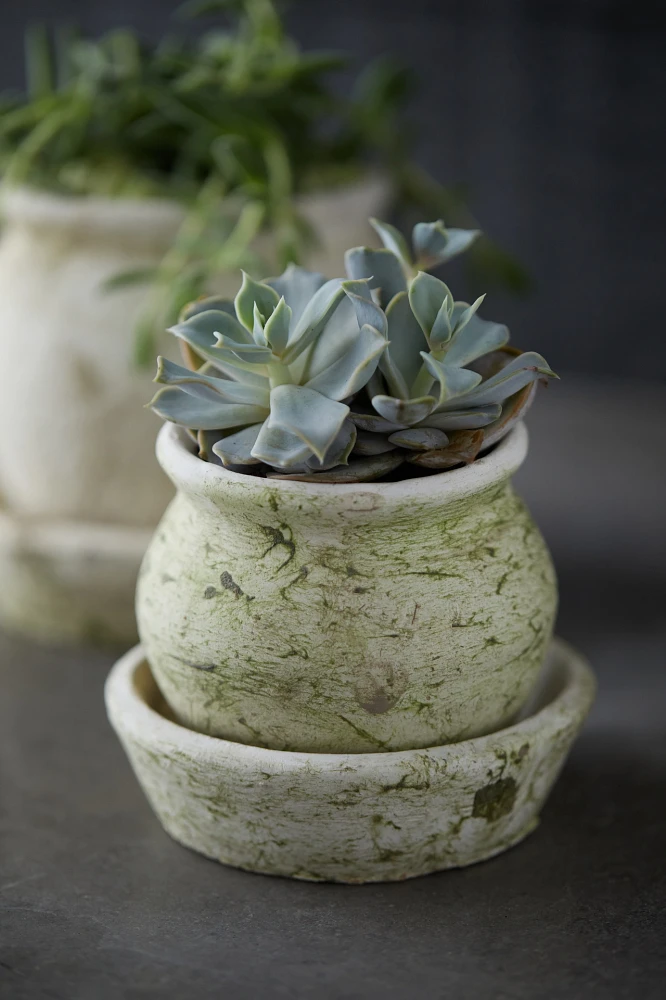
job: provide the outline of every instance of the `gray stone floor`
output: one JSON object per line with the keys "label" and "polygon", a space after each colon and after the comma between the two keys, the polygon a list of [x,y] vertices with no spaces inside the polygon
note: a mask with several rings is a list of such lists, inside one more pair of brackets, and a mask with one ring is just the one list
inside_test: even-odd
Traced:
{"label": "gray stone floor", "polygon": [[666,650],[663,465],[658,466],[666,406],[663,394],[638,394],[632,418],[620,422],[621,448],[611,448],[609,412],[614,390],[588,392],[579,387],[556,400],[552,392],[533,418],[534,449],[520,483],[553,548],[561,579],[562,601],[559,631],[591,658],[600,680],[599,700],[532,837],[506,855],[474,867],[397,884],[360,887],[303,884],[242,873],[205,860],[172,843],[155,822],[103,713],[102,684],[114,657],[109,652],[54,650],[0,637],[0,999],[133,1000],[320,998],[327,1000],[412,1000],[656,1000],[664,995],[666,964]]}

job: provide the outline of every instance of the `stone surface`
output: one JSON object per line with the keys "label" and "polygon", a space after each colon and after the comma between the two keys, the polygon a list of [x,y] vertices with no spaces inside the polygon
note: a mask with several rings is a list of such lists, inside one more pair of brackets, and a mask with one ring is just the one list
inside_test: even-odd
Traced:
{"label": "stone surface", "polygon": [[158,458],[180,491],[157,529],[142,566],[137,593],[138,631],[158,685],[179,719],[192,728],[238,742],[279,749],[326,752],[372,752],[434,746],[491,732],[508,724],[525,701],[543,661],[555,616],[556,586],[551,560],[540,533],[508,481],[527,453],[526,430],[519,425],[494,451],[470,466],[419,479],[341,486],[267,480],[233,473],[201,461],[186,448],[181,430],[166,425],[158,440]]}
{"label": "stone surface", "polygon": [[123,744],[141,784],[165,829],[178,841],[214,859],[253,871],[314,881],[359,882],[396,881],[448,868],[463,867],[505,851],[534,830],[543,804],[593,701],[595,684],[589,667],[568,645],[554,641],[533,703],[519,723],[491,735],[443,747],[388,753],[352,754],[289,753],[239,744],[193,732],[175,723],[155,684],[140,646],[129,652],[114,666],[106,686],[106,701],[110,719]]}

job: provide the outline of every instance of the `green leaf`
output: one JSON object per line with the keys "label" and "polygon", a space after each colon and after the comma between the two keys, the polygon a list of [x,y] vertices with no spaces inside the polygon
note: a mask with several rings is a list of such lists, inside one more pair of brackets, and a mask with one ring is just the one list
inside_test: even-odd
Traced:
{"label": "green leaf", "polygon": [[[473,315],[463,328],[457,330],[446,352],[446,363],[453,366],[462,367],[482,356],[502,347],[509,341],[509,330],[505,325],[481,319],[478,315]],[[456,310],[460,303],[456,303],[454,310],[454,321],[456,318]]]}
{"label": "green leaf", "polygon": [[284,428],[273,424],[269,417],[261,428],[251,452],[252,456],[258,460],[279,468],[287,468],[300,465],[306,461],[312,454],[311,449],[296,435]]}
{"label": "green leaf", "polygon": [[429,354],[423,352],[421,356],[424,363],[433,377],[440,384],[440,391],[437,408],[454,398],[462,396],[478,386],[481,381],[481,375],[473,371],[463,368],[455,368],[439,361]]}
{"label": "green leaf", "polygon": [[265,419],[266,411],[263,407],[243,404],[225,403],[221,398],[219,402],[194,396],[173,385],[159,390],[149,405],[156,413],[164,419],[187,427],[205,430],[212,430],[236,427],[252,424]]}
{"label": "green leaf", "polygon": [[270,397],[269,387],[267,382],[261,387],[246,384],[205,374],[200,371],[194,372],[162,357],[158,357],[158,369],[154,382],[166,385],[178,386],[184,391],[196,396],[216,401],[224,400],[225,402],[244,403],[265,407],[268,413]]}
{"label": "green leaf", "polygon": [[252,455],[252,449],[255,445],[259,434],[263,426],[263,422],[251,425],[218,440],[212,447],[213,453],[219,457],[225,465],[246,464],[258,464],[260,460]]}
{"label": "green leaf", "polygon": [[345,269],[350,279],[361,280],[367,280],[371,289],[377,289],[380,293],[380,303],[384,307],[400,292],[407,291],[407,280],[399,259],[391,251],[384,249],[373,249],[358,247],[347,251],[345,255]]}
{"label": "green leaf", "polygon": [[287,305],[292,311],[292,324],[294,328],[299,322],[307,305],[322,286],[326,284],[326,279],[320,274],[308,271],[294,264],[290,264],[280,277],[268,279],[265,283],[271,286],[279,296],[283,297]]}
{"label": "green leaf", "polygon": [[[404,397],[409,395],[408,389],[413,383],[421,367],[420,351],[427,347],[423,332],[412,311],[406,290],[395,296],[389,304],[386,313],[389,345],[387,349],[388,361],[386,372],[392,394]],[[400,372],[403,382],[404,392],[396,392],[396,388],[391,383],[390,372]]]}
{"label": "green leaf", "polygon": [[347,296],[354,306],[359,328],[367,325],[372,327],[385,338],[387,330],[387,319],[382,309],[373,301],[368,283],[364,281],[349,280],[344,282],[342,286]]}
{"label": "green leaf", "polygon": [[422,426],[437,428],[446,431],[473,429],[485,427],[497,420],[502,412],[502,406],[498,404],[489,404],[484,407],[472,407],[432,413],[424,420]]}
{"label": "green leaf", "polygon": [[452,310],[453,304],[453,296],[443,281],[421,270],[414,279],[410,282],[408,294],[411,308],[428,341],[441,309],[446,302]]}
{"label": "green leaf", "polygon": [[424,427],[420,428],[410,428],[394,432],[388,439],[394,445],[410,450],[425,451],[442,448],[448,445],[449,440],[444,431],[435,428]]}
{"label": "green leaf", "polygon": [[282,296],[279,301],[273,312],[267,322],[264,329],[264,333],[266,340],[272,351],[278,358],[285,352],[288,341],[290,326],[292,319],[292,311]]}
{"label": "green leaf", "polygon": [[465,403],[471,406],[484,406],[491,403],[500,403],[530,383],[542,378],[559,378],[550,368],[542,356],[534,352],[525,352],[511,361],[498,373],[488,379],[465,396]]}
{"label": "green leaf", "polygon": [[372,400],[373,408],[386,420],[394,424],[399,428],[404,428],[423,421],[434,409],[436,402],[435,397],[427,396],[416,399],[406,400],[385,396],[375,396]]}
{"label": "green leaf", "polygon": [[324,329],[345,295],[341,280],[333,279],[320,287],[303,311],[299,320],[290,336],[287,348],[282,359],[285,364],[289,364],[303,352],[319,335]]}
{"label": "green leaf", "polygon": [[389,454],[374,455],[358,459],[351,459],[347,465],[338,466],[330,470],[318,473],[313,471],[292,474],[268,473],[269,478],[318,483],[342,484],[367,482],[379,479],[393,471],[405,462],[404,453],[394,451]]}
{"label": "green leaf", "polygon": [[326,453],[339,431],[349,411],[349,407],[339,402],[329,399],[313,389],[294,385],[280,385],[271,390],[271,408],[270,425],[280,427],[301,439],[321,461]]}
{"label": "green leaf", "polygon": [[237,317],[246,329],[252,332],[254,327],[254,308],[256,304],[264,322],[269,318],[279,301],[279,297],[276,291],[269,285],[256,281],[243,270],[242,274],[243,278],[241,287],[234,301]]}
{"label": "green leaf", "polygon": [[356,442],[357,432],[355,425],[347,418],[327,451],[322,462],[315,455],[306,461],[306,466],[313,471],[324,471],[340,465],[346,465],[350,454]]}
{"label": "green leaf", "polygon": [[370,222],[382,241],[385,248],[393,253],[399,260],[402,264],[406,273],[410,273],[411,267],[411,254],[407,243],[404,237],[400,231],[390,224],[384,223],[374,218],[370,218]]}
{"label": "green leaf", "polygon": [[366,323],[361,329],[348,350],[307,382],[305,386],[335,400],[342,400],[355,394],[365,385],[376,368],[380,356],[386,345],[386,341],[380,332]]}

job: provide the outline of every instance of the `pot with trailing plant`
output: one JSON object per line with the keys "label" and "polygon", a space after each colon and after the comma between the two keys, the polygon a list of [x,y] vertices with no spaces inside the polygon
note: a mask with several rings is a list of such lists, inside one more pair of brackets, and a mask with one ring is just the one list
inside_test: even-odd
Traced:
{"label": "pot with trailing plant", "polygon": [[172,332],[180,339],[187,367],[160,358],[153,409],[168,421],[158,437],[158,459],[178,491],[146,552],[137,590],[137,615],[142,644],[117,663],[106,687],[109,714],[160,821],[177,840],[215,859],[253,870],[315,880],[356,881],[392,880],[482,860],[520,841],[530,830],[592,701],[594,682],[586,663],[552,636],[557,584],[545,542],[509,481],[527,454],[527,433],[521,421],[540,381],[555,376],[541,355],[509,349],[507,327],[479,318],[479,305],[455,301],[447,285],[426,270],[465,249],[477,235],[437,223],[415,226],[413,255],[398,230],[374,223],[385,248],[348,251],[346,280],[331,280],[292,266],[279,278],[258,283],[245,275],[235,300],[205,299],[187,308]]}
{"label": "pot with trailing plant", "polygon": [[[48,38],[40,31],[28,35],[28,96],[6,97],[0,106],[0,168],[4,182],[0,285],[3,308],[0,353],[5,370],[13,372],[0,401],[0,487],[5,509],[0,518],[0,612],[5,624],[46,637],[127,639],[135,632],[131,598],[141,554],[172,492],[170,483],[151,460],[158,423],[142,409],[149,377],[143,363],[155,356],[156,332],[175,319],[183,304],[205,291],[233,291],[238,266],[263,275],[301,257],[326,272],[350,243],[368,238],[364,218],[380,210],[396,183],[375,167],[394,109],[391,93],[398,76],[378,66],[350,100],[335,98],[325,75],[340,61],[318,53],[300,53],[268,0],[246,0],[231,31],[209,30],[194,41],[173,39],[149,47],[128,31],[113,31],[98,42],[59,36],[54,67]],[[409,164],[392,156],[391,161],[404,173]]]}

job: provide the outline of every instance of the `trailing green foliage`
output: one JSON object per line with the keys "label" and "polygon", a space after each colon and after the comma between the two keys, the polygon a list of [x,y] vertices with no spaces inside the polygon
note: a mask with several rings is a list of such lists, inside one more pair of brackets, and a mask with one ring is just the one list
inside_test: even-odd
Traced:
{"label": "trailing green foliage", "polygon": [[[303,53],[287,34],[272,0],[218,0],[210,4],[189,5],[190,13],[221,11],[228,21],[192,40],[177,35],[150,46],[128,30],[115,30],[95,42],[61,30],[52,39],[42,27],[30,30],[26,38],[27,97],[6,95],[0,102],[0,168],[8,184],[26,184],[60,193],[123,196],[164,196],[181,201],[188,211],[180,235],[160,267],[142,277],[156,286],[139,331],[137,355],[144,362],[154,355],[153,333],[176,317],[183,304],[205,291],[211,276],[231,267],[265,274],[265,266],[255,253],[255,239],[262,226],[271,229],[282,264],[301,261],[316,237],[297,210],[294,199],[299,193],[353,180],[374,164],[389,172],[399,209],[465,215],[462,200],[411,165],[398,113],[411,89],[409,73],[383,58],[365,69],[349,99],[334,95],[328,74],[344,64],[345,58],[332,53]],[[520,288],[522,271],[488,242],[484,248],[485,268],[510,287]],[[137,277],[130,274],[113,279],[115,288]]]}
{"label": "trailing green foliage", "polygon": [[181,340],[187,369],[160,357],[156,379],[162,386],[150,405],[160,416],[194,431],[201,456],[239,471],[324,482],[355,482],[384,477],[406,462],[429,469],[444,469],[467,463],[506,434],[530,405],[538,380],[557,376],[539,354],[508,349],[509,330],[503,325],[479,318],[482,297],[472,304],[455,301],[446,284],[426,271],[468,249],[479,235],[475,230],[447,229],[441,221],[417,224],[413,231],[413,252],[398,229],[371,219],[384,247],[380,249],[358,247],[346,252],[347,280],[330,280],[291,264],[281,277],[260,282],[245,274],[235,301],[206,298],[187,307],[172,332]]}

